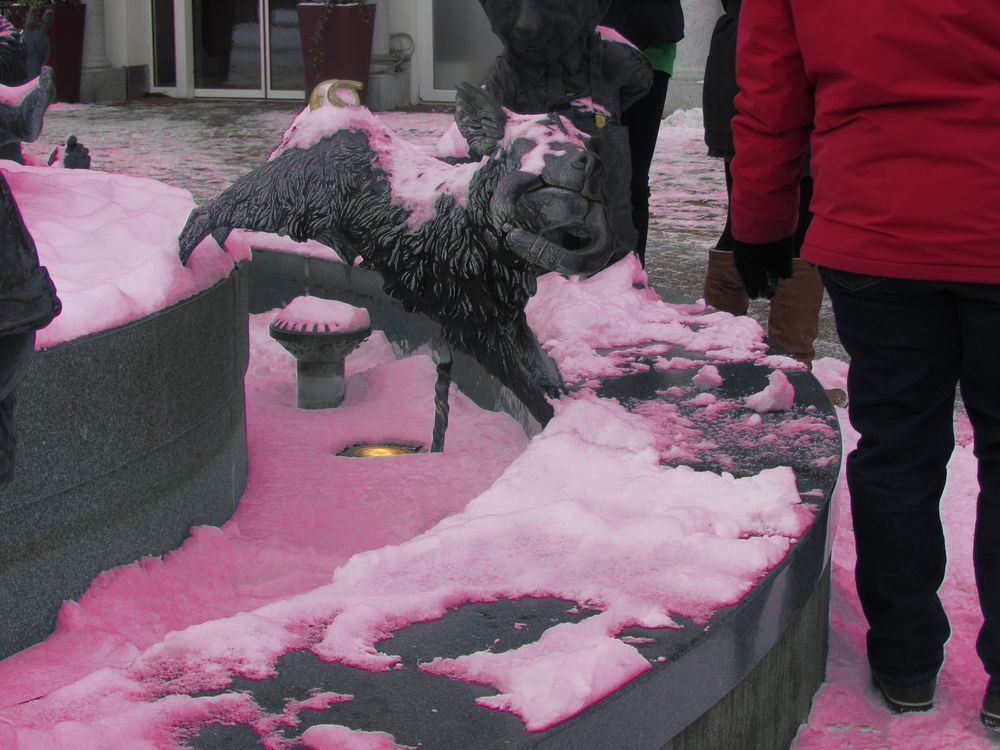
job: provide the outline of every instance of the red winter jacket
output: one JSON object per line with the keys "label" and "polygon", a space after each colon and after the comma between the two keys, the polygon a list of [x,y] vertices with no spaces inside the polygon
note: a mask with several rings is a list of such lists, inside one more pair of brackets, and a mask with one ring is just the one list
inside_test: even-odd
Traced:
{"label": "red winter jacket", "polygon": [[732,223],[735,238],[745,243],[769,243],[792,235],[796,224],[800,166],[811,142],[814,185],[813,218],[801,255],[817,265],[859,273],[903,278],[1000,283],[1000,0],[745,0],[741,13],[737,56],[738,114],[733,123],[735,148]]}

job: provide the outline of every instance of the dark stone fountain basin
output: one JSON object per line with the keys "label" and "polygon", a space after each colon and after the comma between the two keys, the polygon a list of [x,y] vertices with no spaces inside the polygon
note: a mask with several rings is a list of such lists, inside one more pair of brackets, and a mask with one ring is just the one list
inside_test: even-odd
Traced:
{"label": "dark stone fountain basin", "polygon": [[51,631],[61,601],[78,597],[101,571],[179,547],[195,524],[221,525],[231,516],[245,487],[247,464],[243,378],[248,362],[247,273],[245,265],[208,290],[136,322],[74,340],[36,353],[20,388],[17,410],[20,434],[16,479],[0,489],[0,592],[0,659],[41,640]]}
{"label": "dark stone fountain basin", "polygon": [[[803,438],[802,434],[768,446],[746,447],[726,443],[726,425],[705,422],[697,427],[722,444],[729,459],[723,467],[712,453],[702,457],[699,469],[725,470],[742,477],[779,464],[795,468],[804,500],[816,507],[814,522],[786,557],[738,604],[717,612],[706,625],[683,621],[683,629],[631,630],[621,635],[639,639],[636,649],[657,666],[572,718],[543,732],[527,732],[516,716],[475,706],[474,699],[492,692],[487,687],[444,680],[418,671],[417,664],[432,657],[464,654],[484,649],[502,637],[501,650],[531,643],[556,622],[585,618],[591,613],[571,611],[572,603],[549,598],[461,605],[436,622],[416,624],[394,634],[386,647],[402,658],[403,670],[375,673],[322,662],[306,651],[289,653],[276,664],[277,677],[262,681],[236,680],[226,691],[248,692],[264,710],[279,713],[289,698],[304,699],[315,689],[353,695],[355,699],[318,711],[302,710],[297,728],[286,733],[291,742],[310,726],[328,723],[391,734],[399,744],[438,750],[508,748],[643,750],[706,748],[787,749],[825,673],[829,595],[829,505],[839,469],[840,445],[836,416],[821,386],[810,374],[790,372],[797,408],[830,428]],[[407,314],[382,292],[378,275],[325,260],[269,251],[255,251],[251,274],[251,309],[263,312],[303,293],[339,299],[367,307],[374,325],[400,346],[413,348],[434,338],[436,327],[424,318]],[[455,381],[483,407],[510,411],[530,433],[538,428],[505,389],[468,358],[457,356]],[[672,386],[687,384],[691,371],[649,372],[605,381],[601,393],[634,408]],[[248,726],[202,726],[188,744],[198,750],[256,747],[258,738]],[[746,362],[719,367],[724,376],[719,399],[738,399],[762,389],[769,370]],[[761,415],[771,435],[786,416]],[[678,350],[672,356],[698,357]]]}
{"label": "dark stone fountain basin", "polygon": [[[212,289],[139,322],[40,352],[29,371],[19,414],[23,428],[19,479],[0,493],[5,534],[0,540],[0,594],[5,615],[0,655],[9,654],[45,637],[61,599],[78,595],[99,570],[178,547],[192,524],[222,524],[232,512],[245,483],[246,457],[242,378],[247,364],[246,310],[265,312],[305,293],[366,307],[373,325],[405,352],[435,340],[437,325],[409,312],[382,293],[378,275],[322,259],[257,250],[252,263]],[[438,621],[414,625],[393,635],[391,652],[402,656],[404,670],[375,673],[320,662],[308,652],[294,652],[280,659],[274,680],[236,682],[228,689],[252,693],[263,708],[279,710],[286,698],[302,698],[317,688],[356,696],[322,711],[303,711],[296,735],[314,723],[340,723],[355,729],[390,732],[399,743],[428,749],[549,748],[656,750],[660,748],[786,748],[807,711],[825,670],[829,578],[829,504],[839,468],[840,440],[827,436],[745,450],[729,445],[727,470],[741,476],[781,463],[796,469],[805,501],[816,505],[815,521],[790,552],[739,604],[716,613],[706,625],[684,622],[681,629],[626,632],[643,641],[635,648],[658,665],[578,715],[546,731],[529,734],[517,717],[473,705],[488,688],[436,678],[413,668],[428,657],[479,651],[503,635],[507,649],[531,642],[556,621],[590,616],[586,611],[569,614],[570,603],[549,598],[462,605]],[[520,402],[471,358],[455,352],[454,381],[482,407],[511,413],[530,436],[539,428]],[[690,372],[634,374],[605,382],[602,393],[634,408],[690,376]],[[259,743],[246,726],[205,726],[188,741],[191,748],[253,748]],[[789,372],[798,405],[835,428],[837,419],[819,384],[809,374]],[[738,398],[761,389],[768,370],[736,363],[725,367],[721,398]],[[697,468],[722,469],[715,456],[705,454]],[[698,427],[722,440],[725,431],[707,422]],[[764,415],[765,425],[778,427],[781,415]]]}

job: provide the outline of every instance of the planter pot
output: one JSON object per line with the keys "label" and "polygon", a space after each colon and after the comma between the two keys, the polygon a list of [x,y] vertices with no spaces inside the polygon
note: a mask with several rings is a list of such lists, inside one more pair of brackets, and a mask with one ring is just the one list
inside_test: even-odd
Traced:
{"label": "planter pot", "polygon": [[360,94],[362,104],[366,104],[376,6],[372,4],[341,5],[331,6],[317,3],[299,3],[297,7],[305,76],[305,91],[307,100],[317,83],[330,79],[337,79],[358,81],[365,85]]}
{"label": "planter pot", "polygon": [[[53,19],[48,32],[51,49],[47,65],[53,67],[57,102],[79,102],[86,6],[59,6],[48,4],[44,8],[53,10]],[[16,27],[22,29],[27,15],[28,5],[16,4],[11,6],[8,18]]]}

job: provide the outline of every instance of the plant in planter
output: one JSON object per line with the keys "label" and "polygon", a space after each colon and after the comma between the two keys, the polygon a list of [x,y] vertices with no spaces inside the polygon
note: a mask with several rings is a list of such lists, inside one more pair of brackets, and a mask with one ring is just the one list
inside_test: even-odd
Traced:
{"label": "plant in planter", "polygon": [[370,65],[376,6],[364,0],[324,0],[317,2],[299,2],[297,7],[305,77],[305,90],[307,98],[318,83],[331,79],[358,81],[364,86],[360,93],[361,102],[365,104]]}
{"label": "plant in planter", "polygon": [[48,28],[50,51],[48,64],[54,69],[57,101],[74,102],[79,101],[86,6],[79,0],[24,0],[10,5],[7,17],[16,27],[23,29],[28,21],[30,10],[37,9],[32,17],[41,16],[37,11],[52,12],[51,23]]}

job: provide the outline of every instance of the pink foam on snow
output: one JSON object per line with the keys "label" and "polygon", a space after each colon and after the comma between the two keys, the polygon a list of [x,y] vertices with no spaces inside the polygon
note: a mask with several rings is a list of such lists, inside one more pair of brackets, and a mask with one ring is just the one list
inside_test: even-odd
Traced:
{"label": "pink foam on snow", "polygon": [[37,334],[36,348],[40,349],[137,320],[185,299],[209,287],[230,274],[236,262],[248,257],[248,248],[233,244],[225,254],[210,237],[201,244],[212,248],[196,252],[187,268],[179,262],[177,238],[195,204],[189,192],[152,180],[93,171],[27,167],[3,161],[2,169],[38,251],[40,261],[49,271],[63,305],[63,313]]}
{"label": "pink foam on snow", "polygon": [[[515,711],[535,730],[566,718],[649,667],[632,647],[614,638],[627,626],[670,627],[678,614],[704,623],[718,607],[738,601],[760,576],[780,561],[812,517],[800,503],[790,469],[775,469],[742,479],[660,466],[654,432],[614,401],[585,396],[559,405],[558,415],[487,492],[412,540],[357,554],[338,568],[331,582],[308,593],[276,599],[292,583],[263,579],[248,590],[271,602],[254,610],[177,629],[149,633],[150,616],[182,622],[175,596],[155,585],[141,601],[144,617],[125,614],[136,606],[136,580],[137,566],[127,566],[106,582],[101,605],[74,619],[77,629],[94,618],[130,643],[154,641],[144,651],[113,645],[119,667],[99,672],[71,688],[85,703],[59,692],[2,713],[20,726],[41,732],[49,748],[61,748],[55,728],[70,720],[113,737],[155,732],[175,719],[140,701],[158,689],[189,690],[223,687],[232,672],[258,678],[271,674],[275,659],[290,649],[307,647],[316,627],[324,636],[312,647],[321,657],[371,669],[391,668],[399,659],[373,647],[388,634],[413,622],[436,618],[460,602],[543,595],[561,596],[601,610],[581,623],[561,625],[535,644],[512,650],[498,660],[481,653],[447,668],[495,686],[501,693],[484,704]],[[290,467],[269,473],[256,452],[257,481],[226,530],[234,544],[258,539],[278,555],[269,566],[259,554],[247,568],[220,558],[214,567],[192,561],[191,572],[199,582],[182,609],[209,619],[225,609],[227,576],[259,576],[282,569],[298,573],[298,589],[307,591],[307,559],[296,555],[283,567],[279,560],[312,539],[317,557],[340,537],[333,506],[305,518],[295,503],[312,500],[317,489]],[[558,685],[539,703],[536,675],[558,673]],[[127,719],[128,730],[103,724],[107,710]],[[368,384],[365,423],[371,423],[377,388]],[[187,545],[163,566],[164,574],[191,553]],[[293,399],[289,384],[269,397],[282,403]],[[386,477],[371,478],[369,485],[385,498]],[[273,489],[258,500],[264,477],[275,483]],[[365,485],[364,473],[337,486]],[[375,520],[361,537],[379,533]],[[396,412],[391,425],[408,425]],[[213,585],[215,567],[226,576]],[[311,452],[300,461],[317,462]]]}
{"label": "pink foam on snow", "polygon": [[[629,626],[670,627],[676,614],[704,622],[718,607],[738,601],[761,575],[783,559],[794,539],[808,526],[812,513],[800,504],[790,469],[775,469],[744,479],[660,467],[653,434],[615,402],[584,397],[564,404],[553,421],[489,490],[427,532],[405,543],[356,555],[336,572],[330,585],[224,622],[212,622],[174,633],[134,661],[129,672],[140,682],[162,674],[199,673],[216,682],[229,671],[266,676],[276,658],[289,649],[309,645],[303,637],[309,623],[326,623],[324,637],[312,649],[323,658],[369,669],[391,669],[399,658],[376,650],[375,644],[409,623],[441,617],[448,608],[463,602],[548,595],[565,597],[602,610],[582,623],[560,627],[559,649],[514,649],[488,673],[478,670],[476,678],[507,691],[498,700],[518,711],[531,728],[541,728],[571,715],[636,674],[637,654],[605,663],[595,684],[595,665],[566,656],[603,643],[605,653],[627,653],[615,636]],[[530,684],[530,674],[546,670],[559,672],[563,686],[542,705],[535,705],[518,687]]]}

